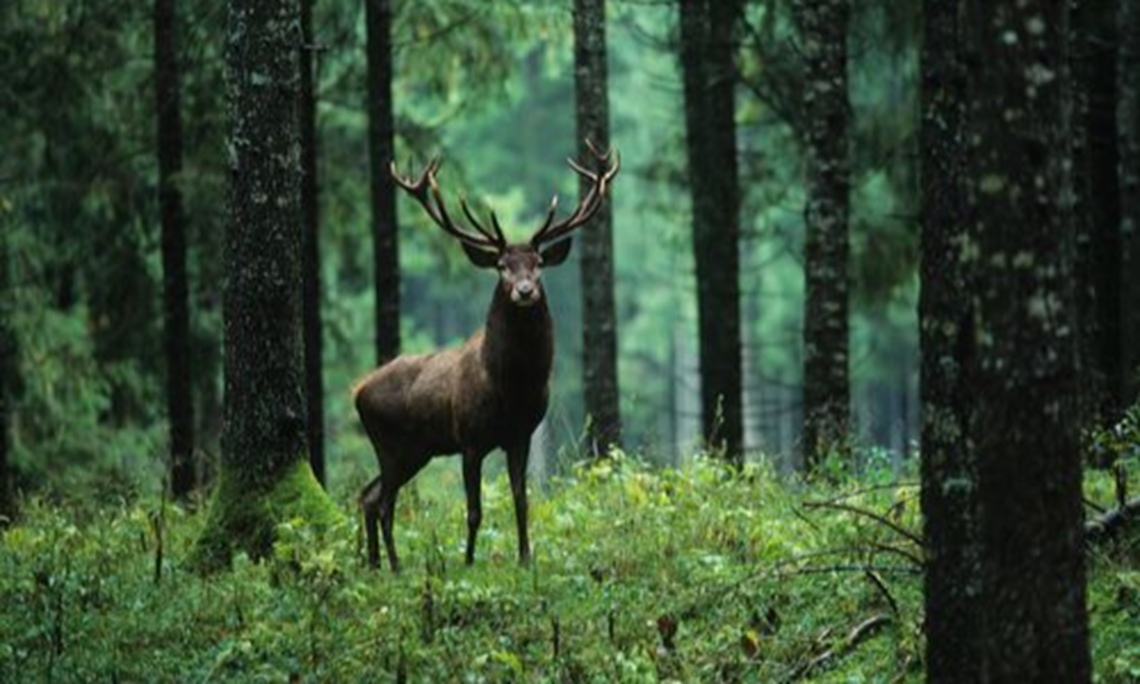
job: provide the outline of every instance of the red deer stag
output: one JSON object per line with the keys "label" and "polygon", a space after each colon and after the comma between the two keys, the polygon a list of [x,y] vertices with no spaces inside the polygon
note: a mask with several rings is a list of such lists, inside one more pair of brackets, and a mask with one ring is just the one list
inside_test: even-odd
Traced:
{"label": "red deer stag", "polygon": [[509,245],[493,212],[489,229],[478,221],[463,198],[459,203],[470,226],[461,226],[449,214],[436,180],[440,161],[433,159],[418,179],[401,177],[393,163],[391,170],[394,181],[411,195],[442,230],[459,241],[470,261],[478,268],[497,269],[499,277],[484,326],[459,347],[425,355],[402,355],[367,375],[355,388],[355,407],[375,450],[382,471],[360,494],[367,535],[368,561],[374,567],[379,564],[378,521],[381,527],[391,570],[398,573],[399,563],[393,539],[394,510],[399,490],[435,456],[461,454],[467,503],[467,565],[474,561],[477,532],[481,521],[481,473],[483,460],[495,447],[505,450],[516,518],[520,564],[529,563],[526,476],[530,437],[546,414],[553,357],[553,327],[540,279],[542,268],[563,264],[571,249],[570,233],[588,222],[597,213],[620,166],[620,157],[611,150],[603,155],[586,141],[600,168],[594,172],[569,159],[572,169],[592,184],[571,216],[556,222],[557,195],[552,201],[544,223],[528,242]]}

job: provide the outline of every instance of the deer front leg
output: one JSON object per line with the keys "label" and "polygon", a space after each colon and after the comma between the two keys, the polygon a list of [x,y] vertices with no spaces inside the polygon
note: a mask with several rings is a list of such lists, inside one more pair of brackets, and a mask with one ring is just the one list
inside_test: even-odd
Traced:
{"label": "deer front leg", "polygon": [[477,535],[482,520],[481,495],[481,477],[482,455],[474,453],[464,453],[463,458],[463,468],[464,484],[467,501],[467,526],[468,532],[465,562],[468,566],[473,565],[474,561]]}
{"label": "deer front leg", "polygon": [[508,470],[515,510],[518,540],[519,556],[520,565],[528,565],[530,561],[530,549],[528,535],[528,508],[526,484],[526,473],[529,455],[529,442],[511,449],[507,453]]}

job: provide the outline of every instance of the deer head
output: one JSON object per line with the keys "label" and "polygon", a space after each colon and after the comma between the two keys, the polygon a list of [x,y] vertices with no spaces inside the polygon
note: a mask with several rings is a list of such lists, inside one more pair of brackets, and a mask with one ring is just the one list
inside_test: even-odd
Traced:
{"label": "deer head", "polygon": [[500,285],[516,306],[527,307],[539,302],[543,296],[540,281],[542,268],[558,266],[568,258],[572,243],[571,233],[591,220],[602,205],[610,184],[620,169],[620,156],[612,148],[603,154],[588,139],[585,143],[599,168],[595,171],[589,170],[572,159],[567,162],[577,174],[590,181],[591,185],[574,212],[563,220],[556,220],[558,196],[553,197],[544,223],[527,242],[508,244],[494,211],[490,213],[490,229],[476,218],[465,198],[460,197],[460,208],[470,226],[457,224],[448,212],[436,179],[440,164],[438,157],[431,160],[418,178],[405,177],[398,173],[395,163],[391,164],[391,175],[396,183],[418,201],[432,220],[447,233],[459,241],[471,263],[480,268],[495,268],[499,271]]}

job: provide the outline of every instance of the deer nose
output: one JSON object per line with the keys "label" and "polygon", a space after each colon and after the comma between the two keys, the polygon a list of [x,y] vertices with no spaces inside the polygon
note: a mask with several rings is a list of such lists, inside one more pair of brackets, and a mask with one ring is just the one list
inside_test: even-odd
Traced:
{"label": "deer nose", "polygon": [[534,284],[530,281],[522,281],[515,287],[519,295],[524,298],[528,298],[533,294],[535,289]]}

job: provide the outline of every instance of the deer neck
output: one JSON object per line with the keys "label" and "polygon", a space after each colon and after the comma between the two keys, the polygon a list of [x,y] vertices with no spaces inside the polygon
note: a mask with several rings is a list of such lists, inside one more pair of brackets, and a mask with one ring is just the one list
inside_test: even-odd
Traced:
{"label": "deer neck", "polygon": [[483,358],[492,379],[505,383],[514,391],[534,388],[545,390],[551,371],[553,355],[553,336],[552,321],[545,296],[540,287],[540,299],[531,307],[521,307],[512,303],[509,296],[501,286],[496,286],[486,323],[483,353]]}

